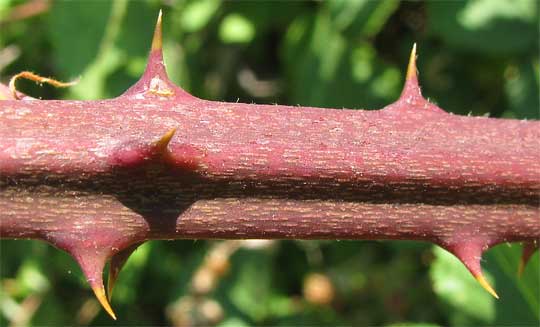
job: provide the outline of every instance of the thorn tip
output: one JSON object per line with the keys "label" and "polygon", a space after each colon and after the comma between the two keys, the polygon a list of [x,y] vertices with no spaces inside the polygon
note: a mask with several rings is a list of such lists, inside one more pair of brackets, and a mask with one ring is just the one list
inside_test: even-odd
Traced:
{"label": "thorn tip", "polygon": [[103,285],[94,285],[93,284],[92,289],[96,297],[102,306],[109,315],[115,320],[117,320],[116,316],[110,305],[108,300],[107,299]]}
{"label": "thorn tip", "polygon": [[176,131],[176,128],[173,128],[170,130],[164,135],[155,143],[155,147],[157,148],[159,152],[164,152],[170,142]]}
{"label": "thorn tip", "polygon": [[158,16],[158,17],[155,28],[151,47],[151,51],[161,51],[162,47],[162,10],[160,10]]}
{"label": "thorn tip", "polygon": [[475,277],[475,278],[482,287],[494,297],[499,300],[499,296],[498,295],[493,288],[481,273],[480,275],[473,276]]}
{"label": "thorn tip", "polygon": [[416,43],[414,43],[411,51],[407,69],[405,81],[401,95],[400,99],[409,101],[407,103],[415,102],[426,103],[426,101],[422,96],[420,87],[418,81],[418,77],[416,61],[417,57],[417,48]]}
{"label": "thorn tip", "polygon": [[406,79],[409,80],[413,78],[417,78],[417,74],[416,59],[417,55],[416,54],[416,43],[414,43],[411,51],[408,66],[406,75]]}

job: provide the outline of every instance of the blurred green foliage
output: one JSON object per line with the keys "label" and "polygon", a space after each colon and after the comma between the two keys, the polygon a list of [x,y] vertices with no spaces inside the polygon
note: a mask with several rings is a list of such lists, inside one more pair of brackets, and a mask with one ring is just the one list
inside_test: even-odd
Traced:
{"label": "blurred green foliage", "polygon": [[[164,9],[164,55],[172,80],[197,96],[208,99],[263,103],[377,109],[395,100],[400,92],[411,44],[418,42],[420,79],[425,96],[453,113],[529,119],[539,119],[539,2],[535,0],[419,1],[401,2],[393,1],[339,0],[327,2],[295,1],[184,1],[176,0],[114,1],[54,1],[30,16],[20,0],[0,0],[0,80],[5,83],[12,74],[25,70],[65,80],[82,77],[80,84],[66,91],[21,81],[19,88],[35,97],[93,99],[117,96],[135,82],[143,70],[158,9]],[[229,271],[215,280],[209,292],[197,295],[192,286],[205,279],[197,273],[204,265],[204,257],[220,243],[201,241],[151,242],[140,247],[126,265],[112,299],[121,325],[196,324],[230,326],[271,325],[373,325],[402,326],[477,325],[539,325],[539,259],[536,253],[520,281],[515,275],[520,246],[501,245],[487,253],[482,264],[502,299],[497,301],[484,292],[453,256],[428,244],[411,242],[367,242],[293,241],[271,242],[262,247],[242,246],[228,258]],[[110,320],[99,308],[77,266],[69,256],[45,244],[31,241],[0,241],[0,326],[15,322],[32,325],[111,324]],[[331,293],[308,294],[307,276],[320,273],[330,281]]]}

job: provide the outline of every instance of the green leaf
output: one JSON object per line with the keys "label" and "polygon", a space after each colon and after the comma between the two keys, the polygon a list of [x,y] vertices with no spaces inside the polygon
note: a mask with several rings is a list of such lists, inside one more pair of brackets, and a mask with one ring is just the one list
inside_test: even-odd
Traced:
{"label": "green leaf", "polygon": [[291,102],[308,106],[357,108],[361,104],[369,108],[377,108],[387,104],[398,96],[402,82],[401,74],[397,68],[387,65],[381,61],[372,45],[366,42],[354,42],[348,39],[336,29],[326,11],[320,11],[317,16],[307,16],[301,17],[290,27],[286,37],[284,51],[284,60],[291,85],[290,90]]}
{"label": "green leaf", "polygon": [[[70,18],[71,12],[65,12],[71,9],[81,20],[86,19],[89,27],[100,31],[99,43],[98,38],[92,35],[93,39],[82,50],[68,43],[80,37],[77,33],[62,35],[66,31],[78,31],[73,27],[81,23],[68,19],[73,26],[67,26],[56,23],[57,19],[53,19],[53,36],[58,46],[58,55],[61,60],[66,56],[76,57],[80,55],[79,51],[84,52],[89,51],[93,53],[92,57],[88,58],[83,55],[85,62],[81,61],[75,66],[78,71],[78,75],[82,76],[80,82],[69,90],[68,97],[82,99],[96,99],[110,96],[106,87],[106,78],[123,63],[122,53],[115,45],[128,5],[127,0],[113,2],[110,7],[96,6],[92,4],[83,4],[76,2],[60,2],[58,9],[61,17]],[[106,16],[107,21],[94,20],[89,15],[99,17]],[[74,73],[73,67],[63,67],[64,72]],[[100,26],[95,26],[96,22],[100,23]],[[86,11],[90,9],[90,14]],[[68,62],[73,65],[73,62]]]}
{"label": "green leaf", "polygon": [[[487,324],[492,323],[495,319],[495,307],[494,298],[480,286],[470,273],[458,259],[450,253],[439,247],[434,247],[434,253],[436,258],[431,268],[430,274],[434,284],[434,291],[447,306],[453,325],[468,325]],[[485,276],[496,289],[496,285],[492,281],[491,275],[484,271]]]}
{"label": "green leaf", "polygon": [[517,272],[518,263],[521,256],[521,246],[514,244],[502,244],[487,252],[484,259],[483,265],[491,271],[497,285],[497,291],[501,299],[495,302],[497,316],[494,325],[537,325],[540,321],[540,265],[538,253],[534,254],[527,266],[522,277],[518,279]]}
{"label": "green leaf", "polygon": [[138,247],[130,256],[125,265],[122,269],[114,289],[114,294],[113,298],[116,303],[128,303],[132,304],[137,301],[137,296],[141,295],[137,286],[143,277],[142,272],[148,263],[149,257],[152,250],[152,242],[148,242]]}
{"label": "green leaf", "polygon": [[390,16],[399,7],[399,1],[395,0],[384,0],[380,1],[364,0],[357,0],[353,1],[345,0],[336,0],[325,3],[329,8],[332,21],[338,31],[347,31],[353,35],[361,35],[365,37],[373,37],[380,31]]}
{"label": "green leaf", "polygon": [[231,265],[234,269],[228,273],[228,277],[224,280],[220,286],[220,290],[224,298],[228,298],[237,309],[252,320],[256,322],[260,322],[265,319],[270,312],[269,300],[275,295],[274,290],[271,286],[272,261],[270,256],[262,250],[239,250],[231,259]]}
{"label": "green leaf", "polygon": [[0,1],[0,21],[2,21],[5,17],[9,15],[11,7],[12,6],[14,1],[12,0],[3,0],[5,1]]}
{"label": "green leaf", "polygon": [[112,5],[112,2],[106,1],[54,1],[48,17],[49,21],[49,33],[54,53],[53,58],[60,74],[59,78],[66,79],[70,79],[80,75],[84,70],[94,59],[98,53],[100,45],[106,30]]}
{"label": "green leaf", "polygon": [[230,317],[219,324],[216,326],[221,327],[247,327],[251,325],[247,323],[243,320],[237,317]]}
{"label": "green leaf", "polygon": [[196,32],[200,30],[205,27],[216,13],[220,6],[220,1],[214,0],[198,0],[196,1],[191,1],[182,9],[181,16],[182,28],[187,32]]}
{"label": "green leaf", "polygon": [[428,24],[430,33],[440,37],[452,46],[466,50],[470,50],[483,53],[502,54],[523,53],[531,50],[538,49],[538,27],[539,19],[538,8],[539,2],[535,0],[517,0],[513,1],[503,0],[478,0],[476,1],[431,1],[427,2],[429,20]]}
{"label": "green leaf", "polygon": [[46,291],[50,288],[50,282],[40,269],[39,265],[33,260],[25,260],[24,264],[20,269],[17,278],[17,282],[21,284],[19,285],[30,293],[42,293]]}

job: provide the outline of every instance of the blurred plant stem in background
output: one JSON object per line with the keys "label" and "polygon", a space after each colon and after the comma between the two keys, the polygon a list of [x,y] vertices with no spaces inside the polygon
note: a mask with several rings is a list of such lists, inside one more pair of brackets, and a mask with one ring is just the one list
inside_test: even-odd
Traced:
{"label": "blurred plant stem in background", "polygon": [[[18,85],[24,92],[41,99],[97,99],[117,96],[134,83],[143,72],[158,9],[164,10],[164,44],[166,68],[174,81],[198,97],[216,100],[331,107],[379,109],[395,100],[400,94],[411,44],[418,43],[420,81],[424,95],[446,110],[463,115],[486,115],[539,120],[539,2],[535,0],[421,1],[258,1],[176,0],[112,1],[34,1],[0,0],[0,80],[5,84],[11,75],[28,70],[64,81],[82,77],[79,86],[66,91],[22,81]],[[263,241],[179,241],[146,243],[135,252],[120,275],[113,301],[120,325],[235,326],[270,325],[385,325],[390,326],[539,325],[539,259],[536,253],[520,281],[515,274],[521,246],[503,244],[490,251],[482,264],[502,298],[497,302],[481,289],[453,256],[429,244],[409,242]],[[65,254],[45,244],[31,241],[0,241],[0,325],[111,325],[88,289],[77,265]]]}

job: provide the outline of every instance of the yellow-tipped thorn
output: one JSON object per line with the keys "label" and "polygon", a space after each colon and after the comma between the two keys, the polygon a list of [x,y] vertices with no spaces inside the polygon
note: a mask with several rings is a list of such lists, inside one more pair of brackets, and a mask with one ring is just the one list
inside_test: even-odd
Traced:
{"label": "yellow-tipped thorn", "polygon": [[103,286],[93,286],[92,289],[96,297],[102,306],[109,315],[115,320],[117,319],[107,299]]}
{"label": "yellow-tipped thorn", "polygon": [[154,32],[151,48],[152,51],[161,50],[162,48],[162,12],[160,9],[159,13]]}
{"label": "yellow-tipped thorn", "polygon": [[499,299],[499,297],[495,291],[492,287],[484,277],[483,275],[478,275],[474,277],[476,278],[476,279],[483,288],[487,291],[493,296],[497,299]]}
{"label": "yellow-tipped thorn", "polygon": [[417,57],[416,52],[416,44],[415,42],[411,51],[410,57],[407,70],[406,79],[409,80],[417,77],[417,73],[416,58]]}
{"label": "yellow-tipped thorn", "polygon": [[174,128],[170,130],[158,140],[155,144],[155,145],[159,152],[164,152],[166,148],[170,142],[176,131],[176,128]]}

